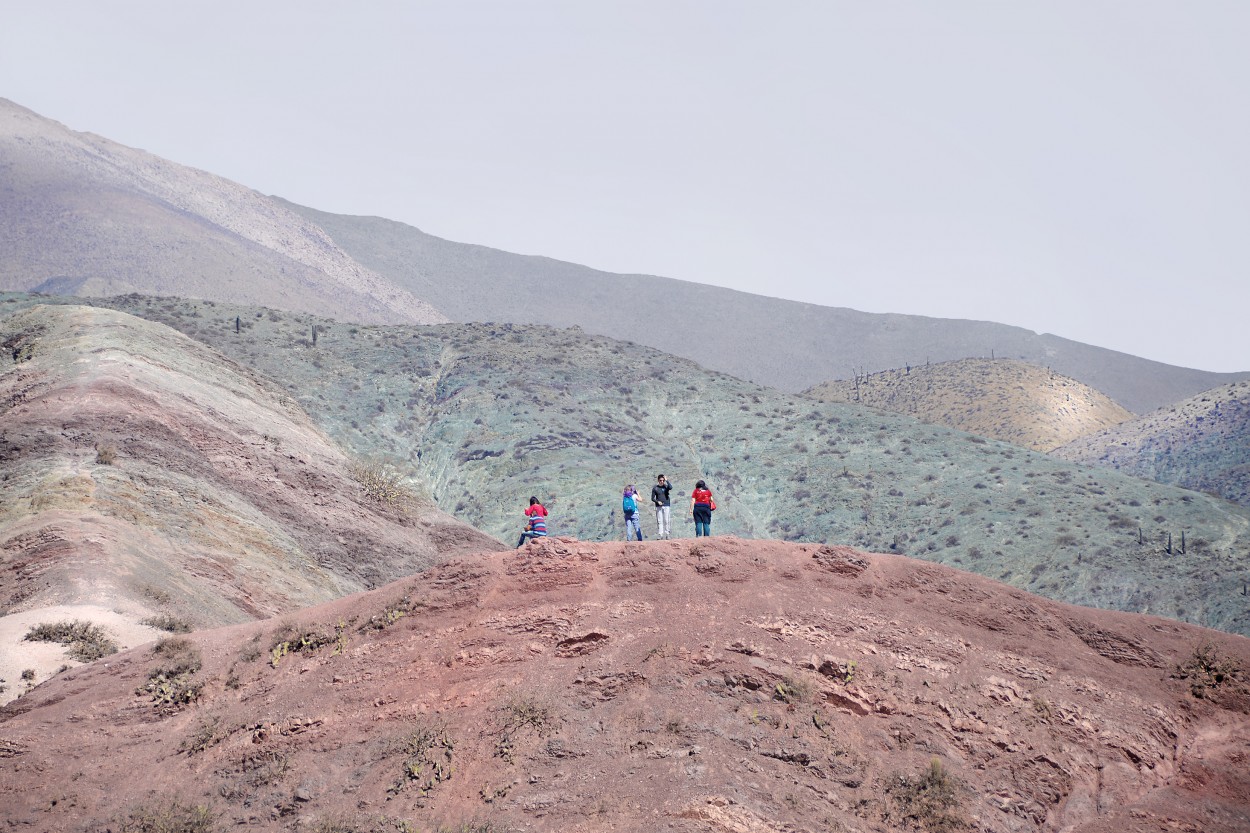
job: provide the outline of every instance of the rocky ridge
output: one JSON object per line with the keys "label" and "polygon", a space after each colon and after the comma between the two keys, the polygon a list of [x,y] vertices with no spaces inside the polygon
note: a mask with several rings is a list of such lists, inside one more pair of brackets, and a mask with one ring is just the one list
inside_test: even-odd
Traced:
{"label": "rocky ridge", "polygon": [[[1071,607],[939,565],[841,548],[717,537],[695,541],[599,544],[552,538],[516,552],[464,556],[383,588],[282,617],[167,640],[61,674],[0,711],[2,830],[116,830],[138,819],[199,819],[198,829],[566,831],[651,830],[728,833],[926,830],[1241,833],[1250,823],[1250,692],[1245,683],[1250,641],[1166,620]],[[177,670],[176,698],[162,684]]]}

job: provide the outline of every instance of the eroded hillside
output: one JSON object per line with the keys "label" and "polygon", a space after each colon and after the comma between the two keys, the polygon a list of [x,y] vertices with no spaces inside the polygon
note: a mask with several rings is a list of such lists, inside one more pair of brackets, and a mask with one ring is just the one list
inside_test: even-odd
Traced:
{"label": "eroded hillside", "polygon": [[387,587],[273,620],[169,639],[60,676],[0,711],[1,799],[9,829],[104,830],[157,818],[170,829],[364,831],[387,830],[740,833],[977,829],[1012,833],[1161,833],[1179,830],[1242,833],[1250,824],[1250,692],[1245,684],[1250,642],[1171,621],[1070,607],[938,565],[838,548],[719,538],[701,541],[595,544],[553,538],[520,551],[467,556]]}
{"label": "eroded hillside", "polygon": [[790,396],[708,370],[668,354],[571,330],[503,325],[443,325],[435,327],[360,327],[285,313],[132,296],[108,302],[169,324],[277,380],[334,437],[361,456],[389,459],[431,494],[441,508],[511,544],[520,530],[520,509],[536,494],[552,509],[551,529],[591,541],[621,537],[620,491],[627,482],[648,486],[661,471],[675,482],[675,534],[690,536],[689,491],[697,478],[706,478],[718,495],[713,533],[850,544],[878,551],[898,552],[961,567],[1064,601],[1165,615],[1237,632],[1250,632],[1250,598],[1242,593],[1250,542],[1250,513],[1218,499],[1103,470],[1085,468],[1009,445],[859,407]]}
{"label": "eroded hillside", "polygon": [[1211,390],[1112,428],[1076,440],[1052,452],[1056,457],[1085,464],[1107,467],[1130,474],[1217,495],[1244,506],[1250,506],[1250,382],[1238,382]]}
{"label": "eroded hillside", "polygon": [[858,375],[854,379],[826,382],[808,389],[804,394],[823,401],[857,403],[911,416],[925,422],[939,424],[1046,453],[1075,439],[1131,419],[1133,415],[1104,394],[1080,382],[1034,364],[1012,360],[965,359]]}
{"label": "eroded hillside", "polygon": [[8,697],[19,692],[18,671],[30,668],[40,680],[64,661],[61,651],[47,657],[21,637],[53,607],[59,618],[91,620],[103,610],[132,624],[158,616],[199,627],[271,616],[391,581],[457,553],[498,547],[497,543],[421,500],[373,500],[353,473],[355,464],[277,387],[201,344],[162,325],[111,310],[76,306],[37,306],[0,319],[0,342],[6,348],[0,366],[0,549],[0,651]]}

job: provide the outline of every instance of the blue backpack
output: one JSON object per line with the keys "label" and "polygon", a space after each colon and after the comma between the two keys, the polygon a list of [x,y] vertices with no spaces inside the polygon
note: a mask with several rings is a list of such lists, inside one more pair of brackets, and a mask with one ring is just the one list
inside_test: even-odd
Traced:
{"label": "blue backpack", "polygon": [[623,496],[622,507],[624,512],[628,515],[634,513],[637,509],[637,505],[633,495],[631,494],[627,494]]}

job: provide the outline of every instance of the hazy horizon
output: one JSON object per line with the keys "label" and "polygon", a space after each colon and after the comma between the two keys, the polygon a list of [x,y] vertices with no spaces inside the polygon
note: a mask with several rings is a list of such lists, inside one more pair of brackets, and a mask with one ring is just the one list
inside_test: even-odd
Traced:
{"label": "hazy horizon", "polygon": [[1250,64],[1241,45],[1250,33],[1250,6],[1214,3],[1182,8],[1169,4],[1053,3],[1032,5],[795,3],[776,8],[744,3],[378,3],[356,8],[324,2],[220,3],[200,8],[150,3],[53,2],[10,9],[0,40],[1,95],[52,119],[326,212],[387,217],[452,240],[570,261],[607,271],[654,274],[833,307],[1002,322],[1177,365],[1226,372],[1250,369],[1250,279],[1250,112]]}

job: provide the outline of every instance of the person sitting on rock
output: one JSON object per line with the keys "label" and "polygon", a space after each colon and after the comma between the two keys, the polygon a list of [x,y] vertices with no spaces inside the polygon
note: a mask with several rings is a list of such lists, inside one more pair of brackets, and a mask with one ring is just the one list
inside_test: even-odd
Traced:
{"label": "person sitting on rock", "polygon": [[547,536],[546,520],[548,512],[535,495],[529,499],[529,505],[524,511],[527,521],[526,525],[519,538],[517,548],[519,548],[529,540]]}

